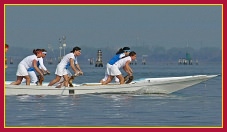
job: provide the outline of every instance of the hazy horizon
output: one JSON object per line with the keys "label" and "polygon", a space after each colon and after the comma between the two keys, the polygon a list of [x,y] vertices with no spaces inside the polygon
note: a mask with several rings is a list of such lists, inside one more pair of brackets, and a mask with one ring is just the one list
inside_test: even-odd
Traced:
{"label": "hazy horizon", "polygon": [[90,6],[78,6],[73,5],[63,6],[53,6],[49,5],[43,6],[38,6],[34,5],[28,6],[19,5],[15,6],[7,5],[5,10],[6,20],[6,33],[5,42],[12,46],[25,47],[38,48],[36,47],[44,48],[48,46],[55,47],[59,47],[59,37],[63,42],[62,36],[66,37],[65,41],[68,47],[72,47],[76,45],[80,46],[101,47],[109,47],[118,48],[123,46],[121,45],[133,46],[137,45],[162,46],[167,48],[176,47],[182,48],[187,46],[187,45],[196,49],[203,47],[215,47],[222,48],[222,6],[213,6],[209,5],[203,6],[187,6],[183,5],[177,6],[156,6],[152,5],[146,6],[131,6],[127,5],[121,6],[100,6],[96,5]]}

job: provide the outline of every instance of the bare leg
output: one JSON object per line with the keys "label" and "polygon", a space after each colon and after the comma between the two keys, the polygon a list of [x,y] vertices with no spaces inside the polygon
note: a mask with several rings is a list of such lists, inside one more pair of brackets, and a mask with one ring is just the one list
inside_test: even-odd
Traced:
{"label": "bare leg", "polygon": [[69,81],[69,87],[73,87],[73,84],[72,84],[75,77],[73,76],[69,77],[71,76],[68,76],[69,80],[68,83]]}
{"label": "bare leg", "polygon": [[108,79],[108,74],[107,76],[106,72],[104,78],[99,81],[101,83],[102,83]]}
{"label": "bare leg", "polygon": [[11,83],[10,85],[17,85],[21,84],[23,77],[24,76],[17,76],[17,80],[16,81]]}
{"label": "bare leg", "polygon": [[68,83],[69,79],[68,73],[67,75],[63,75],[64,79],[64,86],[67,87],[68,87]]}
{"label": "bare leg", "polygon": [[31,80],[29,75],[23,77],[26,79],[26,85],[30,85],[30,82]]}
{"label": "bare leg", "polygon": [[36,76],[38,77],[38,84],[36,85],[42,86],[42,82],[44,81],[44,77],[40,75]]}
{"label": "bare leg", "polygon": [[102,81],[102,85],[105,85],[111,82],[114,77],[115,76],[108,76],[107,80],[103,82]]}
{"label": "bare leg", "polygon": [[51,86],[58,82],[59,82],[59,81],[61,77],[61,76],[56,75],[56,78],[51,81],[48,85],[49,86]]}
{"label": "bare leg", "polygon": [[62,76],[59,81],[57,83],[58,85],[54,88],[61,88],[64,82],[64,78]]}
{"label": "bare leg", "polygon": [[120,84],[124,84],[124,78],[121,74],[116,76],[119,80]]}

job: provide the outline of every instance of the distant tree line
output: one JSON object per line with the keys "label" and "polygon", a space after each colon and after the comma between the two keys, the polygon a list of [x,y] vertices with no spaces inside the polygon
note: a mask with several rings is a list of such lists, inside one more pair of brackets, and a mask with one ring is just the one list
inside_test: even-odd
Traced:
{"label": "distant tree line", "polygon": [[[146,55],[146,61],[149,62],[153,63],[158,62],[177,62],[179,58],[183,58],[186,56],[186,52],[188,52],[191,56],[193,61],[197,59],[198,61],[203,62],[221,62],[222,60],[222,49],[220,49],[216,47],[202,47],[199,49],[194,49],[190,47],[180,48],[174,47],[167,49],[164,48],[166,47],[158,46],[151,46],[153,47],[145,46],[130,46],[132,50],[136,52],[137,54],[137,63],[141,63],[143,54],[144,55]],[[82,53],[80,57],[78,58],[80,62],[82,62],[86,63],[89,59],[93,58],[95,62],[97,54],[97,50],[102,50],[102,56],[104,65],[117,51],[118,50],[111,47],[101,48],[97,48],[84,46],[80,46],[82,49]],[[32,54],[32,49],[28,47],[26,48],[19,47],[15,47],[11,46],[6,56],[11,57],[16,60],[20,61],[22,59],[26,56]],[[46,48],[48,52],[47,56],[47,60],[51,58],[56,61],[59,56],[60,52],[59,49],[55,49],[49,50],[51,49]],[[72,50],[70,48],[66,48],[66,53],[68,53]],[[44,47],[40,47],[38,48],[42,48]],[[63,56],[63,52],[62,50],[62,54]]]}

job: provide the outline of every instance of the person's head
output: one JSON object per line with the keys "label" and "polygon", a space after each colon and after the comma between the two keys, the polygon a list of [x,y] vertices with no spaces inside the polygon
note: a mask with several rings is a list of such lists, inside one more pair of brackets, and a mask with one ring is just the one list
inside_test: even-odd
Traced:
{"label": "person's head", "polygon": [[79,47],[74,47],[72,51],[70,52],[72,53],[76,56],[82,55],[81,54],[81,48]]}
{"label": "person's head", "polygon": [[129,55],[133,61],[134,60],[136,59],[136,52],[132,51],[129,53]]}
{"label": "person's head", "polygon": [[34,49],[33,52],[37,57],[38,58],[42,57],[42,53],[43,54],[41,49]]}
{"label": "person's head", "polygon": [[129,47],[124,47],[123,50],[125,54],[125,56],[128,56],[130,52],[131,52]]}
{"label": "person's head", "polygon": [[120,54],[125,53],[125,57],[126,55],[127,57],[130,52],[130,48],[128,47],[123,47],[125,48],[120,48],[116,54]]}
{"label": "person's head", "polygon": [[41,49],[42,53],[42,58],[46,57],[47,51],[45,49]]}
{"label": "person's head", "polygon": [[9,45],[7,44],[5,44],[5,52],[7,52],[9,47]]}

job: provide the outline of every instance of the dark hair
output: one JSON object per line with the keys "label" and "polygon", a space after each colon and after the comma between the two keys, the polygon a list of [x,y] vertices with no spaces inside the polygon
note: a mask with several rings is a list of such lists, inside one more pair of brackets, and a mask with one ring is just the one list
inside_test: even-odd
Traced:
{"label": "dark hair", "polygon": [[44,49],[41,49],[42,52],[48,52]]}
{"label": "dark hair", "polygon": [[129,56],[133,56],[136,55],[136,52],[132,51],[129,53]]}
{"label": "dark hair", "polygon": [[130,48],[128,47],[124,47],[123,50],[130,50]]}
{"label": "dark hair", "polygon": [[116,54],[120,54],[125,52],[125,50],[130,50],[130,48],[128,47],[123,47],[125,48],[120,48],[117,52]]}
{"label": "dark hair", "polygon": [[9,45],[7,44],[5,44],[5,48],[9,48]]}
{"label": "dark hair", "polygon": [[38,53],[43,51],[40,49],[34,49],[33,52],[36,56],[37,54]]}
{"label": "dark hair", "polygon": [[81,48],[76,46],[76,48],[75,46],[71,52],[72,53],[74,53],[76,51],[81,50]]}

